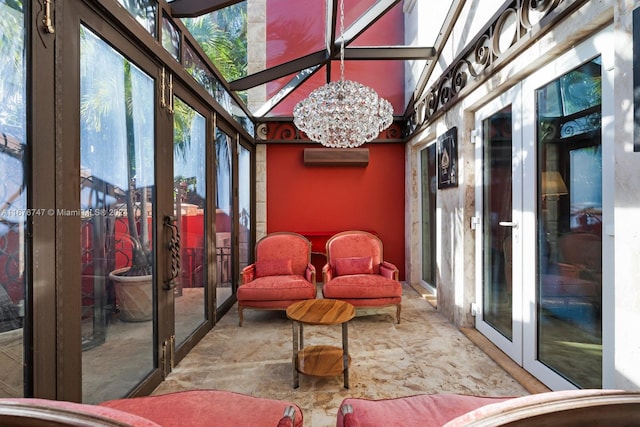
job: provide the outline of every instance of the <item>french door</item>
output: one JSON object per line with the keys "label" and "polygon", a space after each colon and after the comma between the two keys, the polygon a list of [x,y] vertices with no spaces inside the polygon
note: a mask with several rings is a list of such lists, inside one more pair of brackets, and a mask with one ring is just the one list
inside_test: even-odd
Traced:
{"label": "french door", "polygon": [[482,183],[476,190],[476,297],[476,327],[509,356],[552,389],[600,388],[603,384],[603,322],[610,317],[603,310],[603,299],[610,297],[610,291],[603,286],[607,262],[606,244],[612,244],[603,233],[603,225],[608,221],[606,197],[603,193],[603,180],[610,165],[603,163],[607,131],[601,119],[612,112],[605,92],[610,89],[606,69],[611,58],[597,49],[609,37],[609,31],[604,31],[546,66],[476,112],[476,176]]}
{"label": "french door", "polygon": [[476,175],[483,183],[476,195],[477,215],[481,220],[477,226],[476,253],[481,255],[477,257],[479,309],[476,315],[476,328],[489,338],[514,360],[521,363],[522,357],[522,283],[518,278],[522,278],[523,246],[522,230],[523,222],[523,153],[521,129],[521,88],[516,86],[480,110],[476,116]]}

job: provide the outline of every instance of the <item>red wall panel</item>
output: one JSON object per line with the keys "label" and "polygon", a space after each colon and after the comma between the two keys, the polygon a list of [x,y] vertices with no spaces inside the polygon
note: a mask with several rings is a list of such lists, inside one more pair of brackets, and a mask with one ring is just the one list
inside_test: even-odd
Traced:
{"label": "red wall panel", "polygon": [[[267,232],[287,231],[316,233],[337,232],[353,229],[372,231],[380,237],[384,245],[384,258],[398,267],[400,271],[400,280],[404,278],[404,144],[372,144],[363,146],[370,149],[368,166],[305,166],[303,162],[303,151],[305,147],[318,147],[318,144],[268,144],[267,149]],[[318,281],[322,280],[318,270]]]}

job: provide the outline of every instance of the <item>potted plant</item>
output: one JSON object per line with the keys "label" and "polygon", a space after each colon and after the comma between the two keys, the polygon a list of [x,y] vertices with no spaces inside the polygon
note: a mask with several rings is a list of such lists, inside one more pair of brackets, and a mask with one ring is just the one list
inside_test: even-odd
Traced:
{"label": "potted plant", "polygon": [[[127,187],[124,192],[124,204],[126,208],[126,233],[115,234],[116,243],[130,258],[130,265],[117,268],[108,275],[114,285],[121,321],[147,321],[153,318],[153,278],[152,273],[153,257],[150,239],[149,222],[151,205],[148,201],[148,189],[143,186],[137,187],[136,182],[137,175],[143,169],[143,165],[137,165],[136,160],[141,161],[136,156],[136,144],[141,144],[136,138],[136,134],[134,126],[133,97],[133,79],[131,66],[128,61],[124,61],[124,87],[125,109]],[[122,216],[116,220],[122,220]]]}
{"label": "potted plant", "polygon": [[[131,251],[131,265],[115,269],[108,276],[113,282],[120,312],[120,319],[124,321],[147,321],[153,318],[153,284],[152,267],[153,257],[150,244],[148,225],[149,213],[147,200],[147,192],[145,188],[140,189],[140,203],[136,203],[136,195],[135,180],[130,178],[129,187],[125,193],[126,217],[127,234],[116,235],[117,243],[126,251]],[[140,225],[139,231],[137,221]]]}

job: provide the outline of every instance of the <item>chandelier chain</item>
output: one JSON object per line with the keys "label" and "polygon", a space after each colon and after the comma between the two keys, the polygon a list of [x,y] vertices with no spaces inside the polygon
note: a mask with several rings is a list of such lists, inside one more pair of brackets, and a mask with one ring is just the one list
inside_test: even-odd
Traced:
{"label": "chandelier chain", "polygon": [[344,26],[344,0],[340,0],[340,38],[341,42],[340,49],[340,67],[341,75],[340,80],[344,82],[344,53],[345,49]]}

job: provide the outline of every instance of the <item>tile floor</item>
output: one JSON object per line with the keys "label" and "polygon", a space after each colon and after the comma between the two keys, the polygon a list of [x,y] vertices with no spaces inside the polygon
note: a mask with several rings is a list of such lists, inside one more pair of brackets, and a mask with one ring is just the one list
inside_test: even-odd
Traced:
{"label": "tile floor", "polygon": [[[174,369],[153,394],[199,388],[228,390],[258,396],[292,401],[299,405],[303,411],[306,427],[334,427],[336,414],[341,401],[347,397],[361,397],[375,399],[426,393],[457,393],[499,396],[517,396],[529,394],[531,387],[526,387],[511,375],[518,370],[506,370],[479,347],[468,336],[442,317],[428,301],[411,287],[404,285],[404,292],[401,325],[394,322],[395,308],[362,311],[349,323],[349,348],[352,359],[350,370],[350,389],[344,389],[342,377],[320,378],[301,376],[299,389],[292,389],[292,337],[291,324],[283,312],[245,310],[245,326],[239,327],[235,307],[226,314],[216,326]],[[341,345],[340,326],[306,326],[305,331],[305,344],[320,344]]]}

